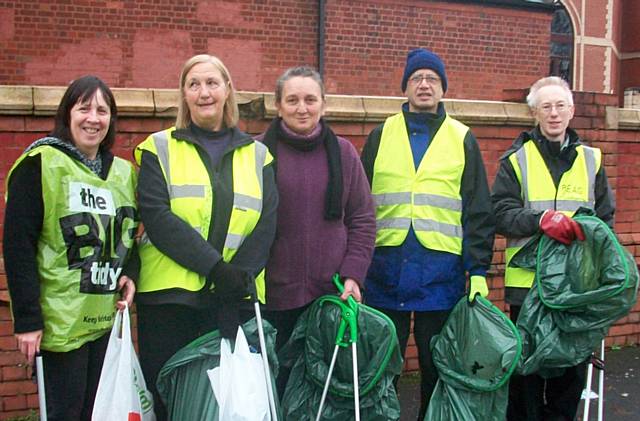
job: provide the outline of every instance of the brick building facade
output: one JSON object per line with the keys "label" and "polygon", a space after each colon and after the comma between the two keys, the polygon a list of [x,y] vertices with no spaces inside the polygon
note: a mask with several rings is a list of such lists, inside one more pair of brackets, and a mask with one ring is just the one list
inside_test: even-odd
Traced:
{"label": "brick building facade", "polygon": [[[259,92],[271,92],[276,78],[287,66],[319,63],[319,4],[324,2],[323,68],[329,96],[329,118],[337,133],[352,140],[360,149],[369,131],[400,106],[400,81],[407,49],[427,46],[442,56],[447,65],[449,84],[447,110],[471,126],[478,139],[492,183],[499,157],[519,132],[533,125],[523,101],[523,88],[549,72],[549,41],[553,8],[542,0],[444,1],[413,0],[329,1],[258,0],[230,1],[108,0],[48,1],[0,1],[0,193],[4,192],[5,174],[24,147],[53,128],[52,114],[68,81],[87,72],[101,76],[116,92],[120,116],[116,154],[131,159],[131,149],[150,133],[173,124],[175,91],[181,63],[194,54],[207,52],[218,55],[228,65],[237,89],[244,91],[242,129],[259,134],[274,115],[273,97]],[[576,93],[576,115],[572,125],[592,145],[603,149],[605,165],[617,198],[616,231],[629,250],[640,259],[640,119],[640,111],[620,109],[624,89],[640,85],[640,2],[619,0],[561,0],[573,25],[572,79]],[[0,419],[22,414],[38,406],[34,387],[15,345],[3,267],[0,263]],[[639,308],[612,328],[607,345],[640,342],[640,314]],[[498,237],[490,279],[492,301],[503,308],[504,239]],[[416,369],[415,349],[410,348],[406,368]],[[4,218],[4,204],[0,204],[0,229]]]}

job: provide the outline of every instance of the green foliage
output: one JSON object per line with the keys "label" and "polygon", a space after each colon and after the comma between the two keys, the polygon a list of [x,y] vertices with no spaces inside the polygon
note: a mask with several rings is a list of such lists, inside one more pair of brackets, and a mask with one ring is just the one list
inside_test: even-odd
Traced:
{"label": "green foliage", "polygon": [[29,414],[24,416],[15,417],[7,419],[7,421],[38,421],[39,419],[39,415],[37,411],[31,410]]}

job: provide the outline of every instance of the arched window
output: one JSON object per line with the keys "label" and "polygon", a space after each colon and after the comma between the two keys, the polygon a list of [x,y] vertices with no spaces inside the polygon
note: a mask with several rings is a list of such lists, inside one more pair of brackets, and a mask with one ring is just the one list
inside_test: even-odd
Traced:
{"label": "arched window", "polygon": [[551,26],[550,49],[550,66],[549,75],[558,76],[564,79],[572,86],[573,64],[573,49],[574,41],[572,24],[569,16],[563,6],[554,11]]}

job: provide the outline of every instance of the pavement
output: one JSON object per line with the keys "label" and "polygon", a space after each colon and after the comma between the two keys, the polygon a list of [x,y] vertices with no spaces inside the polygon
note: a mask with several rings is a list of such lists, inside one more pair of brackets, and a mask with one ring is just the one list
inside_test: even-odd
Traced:
{"label": "pavement", "polygon": [[[640,420],[640,346],[635,345],[616,349],[607,349],[605,353],[604,408],[604,420],[615,421],[635,421]],[[401,405],[401,416],[400,421],[416,421],[420,403],[419,386],[419,378],[417,374],[411,373],[402,376],[398,384],[398,389]],[[597,421],[598,407],[597,399],[591,399],[589,421]],[[592,382],[592,389],[597,395],[598,387],[598,371],[594,369],[594,378]],[[577,420],[586,421],[582,419],[584,404],[584,400],[579,407]]]}

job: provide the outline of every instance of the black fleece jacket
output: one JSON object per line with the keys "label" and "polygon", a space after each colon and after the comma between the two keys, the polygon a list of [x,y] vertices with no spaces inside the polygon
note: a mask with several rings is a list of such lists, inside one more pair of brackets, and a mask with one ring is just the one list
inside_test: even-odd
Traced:
{"label": "black fleece jacket", "polygon": [[[233,180],[232,165],[233,151],[240,147],[255,142],[250,136],[236,128],[231,128],[231,138],[218,165],[212,165],[209,155],[196,134],[191,128],[173,130],[173,138],[194,144],[208,171],[214,196],[211,222],[208,239],[204,239],[198,232],[171,211],[170,199],[165,179],[158,161],[157,156],[147,151],[142,152],[141,163],[137,188],[140,214],[147,235],[156,248],[180,265],[205,277],[209,275],[213,267],[220,259],[229,223],[233,201]],[[230,262],[255,276],[265,267],[275,235],[278,197],[272,165],[266,165],[263,170],[263,206],[260,218],[252,233],[248,236]],[[170,289],[136,294],[136,301],[146,305],[169,304],[181,304],[200,307],[210,304],[208,295],[177,288]]]}

